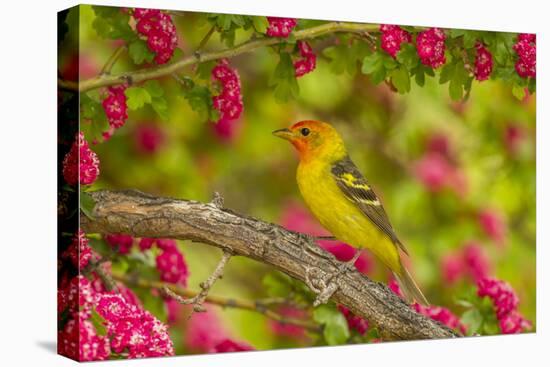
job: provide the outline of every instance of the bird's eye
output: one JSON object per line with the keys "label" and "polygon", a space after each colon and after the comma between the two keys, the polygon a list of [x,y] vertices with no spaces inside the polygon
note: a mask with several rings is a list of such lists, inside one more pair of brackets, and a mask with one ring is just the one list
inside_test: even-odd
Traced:
{"label": "bird's eye", "polygon": [[309,135],[310,131],[308,128],[302,128],[300,131],[303,136],[305,136]]}

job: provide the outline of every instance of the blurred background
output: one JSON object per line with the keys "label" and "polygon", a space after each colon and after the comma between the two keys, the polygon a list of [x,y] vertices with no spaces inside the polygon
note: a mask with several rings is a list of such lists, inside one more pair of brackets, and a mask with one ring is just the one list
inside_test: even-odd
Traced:
{"label": "blurred background", "polygon": [[[163,119],[148,105],[129,112],[127,121],[109,140],[90,146],[100,158],[100,176],[91,189],[119,189],[134,188],[151,194],[209,202],[216,190],[224,197],[226,208],[313,235],[325,233],[304,207],[295,180],[297,157],[290,145],[272,136],[271,132],[304,119],[316,119],[331,123],[343,135],[351,157],[377,191],[398,234],[411,253],[408,265],[429,300],[434,304],[445,306],[460,315],[465,311],[459,300],[475,286],[475,274],[464,274],[463,268],[508,281],[519,295],[519,311],[535,324],[535,222],[535,133],[535,96],[529,95],[521,101],[513,96],[510,86],[498,81],[474,82],[468,101],[452,102],[446,86],[439,85],[435,78],[427,78],[424,88],[413,84],[409,93],[401,95],[384,83],[375,85],[361,72],[338,72],[323,50],[339,42],[337,37],[329,37],[311,44],[317,56],[317,65],[314,71],[298,79],[299,97],[283,102],[275,100],[269,81],[279,60],[277,54],[268,47],[232,58],[230,63],[240,76],[244,108],[241,118],[222,130],[191,108],[181,91],[181,83],[172,77],[159,78],[167,103],[167,116]],[[210,306],[211,312],[185,317],[187,311],[168,303],[165,318],[172,314],[170,331],[177,353],[200,352],[200,334],[225,333],[258,349],[313,345],[319,341],[302,330],[278,324],[258,312]],[[236,257],[229,262],[223,278],[212,288],[212,294],[234,298],[253,300],[269,297],[267,284],[276,276],[271,268],[248,259]],[[92,26],[95,16],[90,6],[80,6],[80,80],[95,76],[120,43],[99,38]],[[189,271],[188,288],[195,289],[212,271],[221,255],[219,250],[203,244],[178,241]],[[186,56],[192,54],[210,27],[204,14],[185,13],[171,17],[178,31],[178,46]],[[367,253],[363,258],[365,274],[378,281],[389,282],[389,272]],[[113,74],[137,68],[127,56],[122,56],[114,66]],[[215,33],[204,48],[204,52],[226,47]],[[252,31],[237,30],[235,44],[248,40]],[[64,73],[71,73],[71,54],[60,59]],[[194,73],[193,67],[188,67],[180,76]]]}

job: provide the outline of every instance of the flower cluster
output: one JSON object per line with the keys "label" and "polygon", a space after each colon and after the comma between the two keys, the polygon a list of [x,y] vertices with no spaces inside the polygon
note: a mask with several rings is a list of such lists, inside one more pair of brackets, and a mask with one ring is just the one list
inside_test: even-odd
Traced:
{"label": "flower cluster", "polygon": [[517,309],[519,300],[516,294],[510,285],[504,281],[492,278],[483,278],[478,280],[477,284],[478,290],[477,294],[481,297],[488,297],[492,300],[502,333],[509,334],[519,333],[532,327],[531,322],[525,319],[519,313]]}
{"label": "flower cluster", "polygon": [[92,257],[92,250],[89,246],[88,241],[84,232],[80,228],[74,237],[72,242],[62,256],[65,258],[69,258],[73,265],[79,269],[85,268],[88,264]]}
{"label": "flower cluster", "polygon": [[266,17],[268,21],[269,26],[266,32],[267,36],[274,37],[287,38],[297,24],[297,20],[293,18]]}
{"label": "flower cluster", "polygon": [[131,235],[123,234],[109,234],[104,237],[106,242],[121,254],[128,254],[133,246],[133,238]]}
{"label": "flower cluster", "polygon": [[241,90],[241,84],[239,75],[236,70],[230,68],[228,59],[221,59],[218,63],[212,70],[212,79],[219,82],[222,87],[221,93],[212,99],[213,107],[221,113],[217,124],[223,123],[220,128],[226,129],[219,132],[225,135],[231,135],[231,133],[227,133],[227,124],[237,119],[241,116],[243,109],[243,104]]}
{"label": "flower cluster", "polygon": [[482,229],[489,238],[491,238],[496,244],[503,245],[506,237],[507,229],[506,223],[501,213],[493,209],[484,209],[479,212],[478,215],[479,224]]}
{"label": "flower cluster", "polygon": [[139,34],[145,37],[147,41],[147,45],[150,50],[155,53],[155,62],[160,65],[169,61],[173,55],[178,43],[176,29],[170,16],[167,14],[156,9],[138,9],[134,9],[133,16],[136,21],[136,28]]}
{"label": "flower cluster", "polygon": [[67,311],[68,317],[63,327],[58,331],[58,352],[63,355],[81,361],[88,361],[103,360],[107,359],[111,352],[108,338],[98,335],[93,324],[88,320],[91,316],[91,311],[96,298],[90,283],[84,276],[76,276],[69,283],[60,287],[58,291],[58,308],[59,312]]}
{"label": "flower cluster", "polygon": [[121,353],[127,350],[129,358],[141,358],[146,357],[169,356],[174,355],[173,345],[168,333],[166,326],[147,311],[138,308],[130,304],[119,294],[101,294],[98,298],[96,309],[97,313],[106,321],[107,333],[111,340],[111,347],[114,352]]}
{"label": "flower cluster", "polygon": [[430,28],[418,34],[416,41],[417,52],[422,63],[433,68],[437,68],[444,64],[446,60],[445,55],[445,42],[446,36],[443,30],[439,28]]}
{"label": "flower cluster", "polygon": [[380,39],[381,41],[381,48],[394,58],[395,58],[398,52],[400,51],[402,43],[411,42],[411,34],[400,27],[401,26],[393,25],[382,24],[380,27],[381,35]]}
{"label": "flower cluster", "polygon": [[78,182],[83,185],[88,185],[94,183],[99,174],[99,159],[96,153],[91,150],[87,141],[86,141],[83,133],[79,132],[76,137],[74,142],[66,156],[64,156],[62,173],[65,180],[69,185],[77,185]]}
{"label": "flower cluster", "polygon": [[443,277],[447,283],[452,284],[456,282],[461,276],[468,276],[476,281],[481,278],[486,277],[490,272],[491,265],[489,259],[479,244],[472,241],[466,244],[460,252],[448,254],[442,259],[442,269]]}
{"label": "flower cluster", "polygon": [[106,141],[111,136],[113,131],[123,126],[128,117],[127,110],[127,98],[125,94],[126,85],[108,86],[106,98],[102,101],[102,105],[110,125],[111,129],[103,134]]}
{"label": "flower cluster", "polygon": [[311,47],[306,41],[298,41],[297,44],[300,54],[301,58],[294,61],[295,73],[296,77],[300,77],[314,70],[316,66],[316,56]]}
{"label": "flower cluster", "polygon": [[459,330],[462,334],[466,334],[466,326],[460,322],[460,319],[448,309],[444,307],[436,306],[424,306],[416,303],[412,305],[412,306],[415,311],[429,317],[434,320],[438,321],[452,329]]}
{"label": "flower cluster", "polygon": [[494,64],[492,55],[482,42],[478,42],[476,45],[476,54],[474,64],[474,70],[473,70],[476,80],[481,81],[487,80],[492,72]]}
{"label": "flower cluster", "polygon": [[518,75],[524,78],[532,77],[532,78],[536,77],[536,34],[520,34],[518,36],[516,44],[512,47],[518,56],[518,58],[515,64],[515,68]]}
{"label": "flower cluster", "polygon": [[368,321],[354,314],[348,309],[342,305],[338,305],[339,311],[343,314],[347,321],[349,329],[357,331],[360,335],[364,335],[367,331],[369,326]]}
{"label": "flower cluster", "polygon": [[143,251],[150,250],[154,244],[162,251],[156,258],[156,265],[160,274],[161,280],[167,282],[175,284],[179,284],[185,287],[189,276],[189,271],[184,257],[178,248],[175,240],[171,239],[142,238],[139,242],[139,248]]}

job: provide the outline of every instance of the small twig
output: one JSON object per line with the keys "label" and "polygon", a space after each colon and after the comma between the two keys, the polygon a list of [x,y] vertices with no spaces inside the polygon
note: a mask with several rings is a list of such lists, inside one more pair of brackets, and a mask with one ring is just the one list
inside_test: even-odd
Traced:
{"label": "small twig", "polygon": [[126,49],[126,45],[122,45],[117,48],[109,58],[103,67],[100,72],[100,75],[106,75],[110,74],[111,71],[115,64],[118,59]]}
{"label": "small twig", "polygon": [[215,25],[214,27],[213,25],[200,42],[197,48],[194,53],[198,59],[200,59],[201,51],[206,44],[209,40],[216,29]]}
{"label": "small twig", "polygon": [[[296,318],[288,317],[266,307],[264,300],[252,301],[230,298],[208,294],[203,302],[210,304],[219,306],[225,308],[233,308],[257,312],[271,319],[279,322],[285,324],[298,326],[312,332],[321,332],[321,327],[317,324],[308,320]],[[165,282],[157,281],[150,281],[140,278],[135,278],[130,275],[124,275],[113,272],[113,278],[130,285],[142,288],[153,289],[157,289],[166,293],[166,289],[181,298],[186,297],[194,298],[200,293],[198,292],[186,289]]]}
{"label": "small twig", "polygon": [[174,292],[168,287],[164,287],[163,289],[166,294],[180,303],[186,305],[193,304],[193,312],[202,312],[206,311],[203,305],[206,299],[211,288],[215,283],[218,279],[222,278],[224,268],[228,261],[232,255],[232,253],[228,251],[224,251],[221,259],[211,275],[204,282],[200,283],[201,291],[195,296],[191,298],[187,299],[184,298]]}
{"label": "small twig", "polygon": [[117,286],[116,282],[110,273],[105,270],[102,265],[105,261],[100,260],[98,261],[91,262],[89,267],[90,271],[94,271],[98,276],[101,280],[105,287],[108,292],[115,291],[113,292],[119,293],[119,290]]}

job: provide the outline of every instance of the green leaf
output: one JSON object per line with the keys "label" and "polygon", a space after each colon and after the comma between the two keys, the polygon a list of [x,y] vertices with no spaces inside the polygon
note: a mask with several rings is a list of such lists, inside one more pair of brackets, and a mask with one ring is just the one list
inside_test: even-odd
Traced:
{"label": "green leaf", "polygon": [[392,83],[399,93],[403,94],[410,91],[410,78],[409,73],[407,69],[403,67],[399,67],[391,71],[390,75]]}
{"label": "green leaf", "polygon": [[449,85],[449,90],[450,96],[452,100],[457,101],[461,99],[463,95],[463,89],[461,81],[455,78],[452,78]]}
{"label": "green leaf", "polygon": [[479,32],[475,31],[465,31],[463,38],[463,43],[465,48],[472,48],[474,47],[479,35]]}
{"label": "green leaf", "polygon": [[128,13],[122,12],[120,8],[104,6],[91,6],[96,16],[92,23],[94,29],[100,37],[108,39],[123,39],[129,42],[135,40],[137,36],[130,26],[129,21],[130,17]]}
{"label": "green leaf", "polygon": [[191,107],[194,111],[199,113],[203,118],[213,121],[218,120],[213,117],[213,113],[212,94],[209,88],[205,86],[202,86],[194,83],[190,89],[184,91],[184,97],[188,102]]}
{"label": "green leaf", "polygon": [[365,74],[369,75],[373,83],[377,84],[383,81],[386,77],[386,68],[384,64],[384,59],[379,52],[376,52],[366,56],[363,60],[361,71]]}
{"label": "green leaf", "polygon": [[450,37],[453,38],[457,38],[462,36],[468,31],[461,29],[450,29],[449,32]]}
{"label": "green leaf", "polygon": [[269,23],[266,17],[262,16],[253,16],[249,18],[251,18],[253,23],[254,28],[258,33],[265,34],[269,25]]}
{"label": "green leaf", "polygon": [[323,54],[330,59],[330,67],[332,72],[339,75],[345,71],[352,76],[357,72],[357,64],[369,53],[368,46],[363,42],[354,42],[350,45],[347,39],[343,39],[341,44],[325,48]]}
{"label": "green leaf", "polygon": [[280,54],[280,60],[270,80],[270,86],[274,87],[274,95],[277,101],[283,102],[287,101],[291,98],[299,96],[299,87],[295,75],[295,69],[290,54],[284,52]]}
{"label": "green leaf", "polygon": [[159,97],[163,96],[164,92],[164,91],[160,84],[157,80],[149,80],[144,83],[143,88],[148,92],[151,97]]}
{"label": "green leaf", "polygon": [[199,63],[196,69],[196,74],[198,78],[205,80],[209,80],[211,79],[212,69],[216,66],[217,62],[218,61],[209,61],[205,62]]}
{"label": "green leaf", "polygon": [[326,341],[330,345],[337,345],[344,344],[350,336],[350,334],[347,322],[343,314],[332,304],[327,304],[317,307],[313,312],[313,316],[314,320],[324,326],[323,329],[323,335]]}
{"label": "green leaf", "polygon": [[481,313],[480,313],[478,309],[472,308],[464,313],[461,318],[461,323],[467,326],[468,335],[472,335],[478,332],[483,321],[483,317]]}
{"label": "green leaf", "polygon": [[95,328],[98,335],[103,336],[107,335],[107,330],[105,326],[105,319],[98,314],[95,309],[92,309],[90,317],[90,320]]}
{"label": "green leaf", "polygon": [[136,39],[129,44],[128,52],[130,57],[135,64],[139,65],[145,62],[151,63],[156,55],[151,51],[150,51],[145,41],[141,39]]}
{"label": "green leaf", "polygon": [[451,63],[447,63],[449,64],[444,65],[442,69],[441,68],[439,83],[443,84],[449,81],[452,77],[454,73],[454,69],[455,65]]}
{"label": "green leaf", "polygon": [[408,70],[415,68],[419,63],[419,57],[415,46],[411,43],[407,43],[401,46],[401,50],[397,53],[396,57],[399,62],[405,66]]}
{"label": "green leaf", "polygon": [[520,86],[516,84],[514,84],[512,88],[512,94],[520,101],[524,99],[526,94],[525,91],[525,87]]}
{"label": "green leaf", "polygon": [[167,322],[167,314],[166,305],[163,299],[159,296],[153,295],[149,289],[141,288],[132,288],[132,290],[139,298],[142,303],[144,309],[150,312],[158,319],[162,322]]}
{"label": "green leaf", "polygon": [[125,90],[125,94],[127,97],[127,105],[130,110],[136,110],[142,107],[147,103],[151,103],[152,99],[150,94],[145,88],[139,87],[130,87]]}
{"label": "green leaf", "polygon": [[94,219],[93,212],[95,206],[95,202],[91,196],[87,193],[81,190],[80,193],[80,198],[79,203],[80,209],[88,218],[93,220]]}
{"label": "green leaf", "polygon": [[168,104],[165,98],[163,97],[153,97],[151,103],[151,105],[155,111],[161,118],[163,120],[168,120]]}

